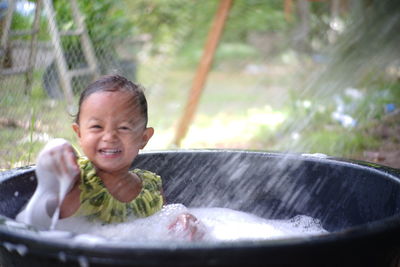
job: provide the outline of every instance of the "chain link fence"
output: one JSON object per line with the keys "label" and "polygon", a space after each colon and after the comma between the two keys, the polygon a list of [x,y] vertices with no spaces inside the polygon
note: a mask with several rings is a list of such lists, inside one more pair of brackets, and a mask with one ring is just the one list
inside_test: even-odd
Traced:
{"label": "chain link fence", "polygon": [[[137,64],[135,54],[119,54],[118,51],[125,45],[131,48],[124,50],[132,50],[138,44],[128,36],[123,44],[111,34],[104,33],[100,36],[97,32],[100,26],[94,28],[92,24],[99,24],[103,22],[99,16],[105,15],[114,7],[110,1],[99,1],[98,8],[103,9],[86,14],[81,11],[96,6],[84,1],[78,1],[80,14],[74,13],[70,0],[47,1],[54,12],[54,20],[56,24],[56,29],[52,29],[49,25],[49,18],[53,15],[46,13],[45,1],[8,0],[0,2],[0,28],[2,32],[0,79],[0,129],[1,133],[0,150],[0,168],[9,168],[32,163],[36,154],[42,145],[51,138],[58,137],[63,137],[73,141],[72,132],[69,128],[74,111],[65,100],[65,94],[60,77],[57,60],[64,62],[69,72],[82,70],[88,67],[88,55],[84,51],[81,35],[83,30],[95,37],[91,39],[97,70],[97,75],[116,73],[123,75],[132,80],[136,80]],[[94,73],[82,74],[72,75],[69,82],[75,101],[79,94],[95,77]],[[59,39],[62,56],[56,54],[57,50],[54,41],[55,34]],[[77,20],[89,21],[88,25],[82,28],[77,24]]]}
{"label": "chain link fence", "polygon": [[[81,17],[73,12],[72,0],[56,0],[52,1],[2,0],[0,4],[0,27],[2,35],[0,86],[0,168],[16,167],[34,163],[35,157],[43,145],[51,138],[60,137],[76,143],[74,134],[70,127],[76,107],[67,101],[57,60],[60,60],[60,53],[68,71],[88,69],[88,56],[84,49],[81,37],[77,32],[84,30],[88,32],[96,61],[97,75],[118,73],[133,81],[144,83],[147,90],[148,97],[155,96],[156,100],[148,104],[156,106],[165,94],[165,80],[168,75],[168,68],[172,65],[170,56],[178,47],[182,46],[181,39],[189,31],[191,15],[202,5],[198,3],[187,4],[180,22],[184,21],[185,26],[168,38],[168,42],[155,46],[153,37],[149,34],[136,34],[132,29],[135,25],[129,22],[124,11],[130,3],[126,1],[77,1]],[[74,98],[72,104],[76,105],[79,94],[95,77],[94,73],[86,74],[73,75],[69,82]],[[172,128],[179,115],[176,107],[184,103],[184,91],[190,87],[190,78],[186,75],[179,85],[182,89],[180,98],[174,99],[173,110],[161,110],[156,116],[165,111],[171,114],[167,124]],[[179,1],[173,1],[171,14],[164,14],[166,20],[174,20],[173,14],[179,7]],[[145,23],[147,9],[152,7],[146,2],[137,22]],[[169,143],[161,137],[154,147],[165,147]],[[138,78],[139,73],[138,62],[148,66],[141,70],[142,78]],[[45,6],[46,2],[51,4],[54,14],[49,13]],[[209,25],[199,26],[199,30],[206,34]],[[83,30],[77,22],[81,19],[87,24]],[[51,29],[50,20],[53,16],[56,25],[55,29]],[[60,51],[54,41],[55,34],[59,39]],[[214,12],[211,12],[207,20],[211,20]],[[169,21],[160,21],[160,27]],[[217,5],[210,5],[213,10]]]}
{"label": "chain link fence", "polygon": [[[237,0],[232,7],[196,116],[183,147],[201,147],[246,148],[269,150],[281,139],[286,143],[296,143],[305,126],[296,124],[325,116],[329,121],[335,108],[328,101],[321,112],[321,104],[307,100],[310,93],[305,90],[311,86],[305,82],[308,77],[323,72],[330,63],[330,56],[327,47],[340,37],[344,28],[356,25],[351,16],[363,9],[352,1],[336,0],[319,2],[301,1],[283,1]],[[184,108],[212,21],[218,6],[219,1],[156,1],[102,0],[94,1],[78,0],[78,7],[92,46],[98,74],[118,73],[145,86],[149,104],[150,125],[155,127],[156,133],[148,145],[149,150],[169,148]],[[59,57],[54,41],[55,32],[50,30],[49,17],[44,4],[47,0],[0,0],[0,29],[2,36],[0,52],[0,169],[16,167],[34,163],[37,153],[49,139],[57,137],[65,138],[76,145],[76,139],[71,127],[79,93],[95,77],[94,73],[75,75],[70,80],[73,106],[67,101],[59,71]],[[53,0],[54,17],[60,36],[59,42],[66,67],[70,71],[90,68],[83,42],[77,32],[82,30],[74,18],[72,0]],[[284,120],[293,122],[288,128],[291,132],[281,132],[279,138],[274,131]],[[331,91],[337,93],[351,85],[335,83]],[[26,34],[35,27],[35,15],[39,9],[36,35]],[[399,21],[394,15],[391,28],[385,28],[386,32],[392,32]],[[290,10],[283,4],[287,2],[299,3]],[[356,46],[354,40],[362,39],[358,33],[348,45]],[[393,76],[398,77],[398,64],[393,67]],[[285,105],[289,102],[294,112],[289,114]],[[307,116],[301,119],[289,118],[293,114]],[[346,49],[350,53],[364,50]],[[394,34],[391,39],[395,45],[397,38]],[[7,19],[11,13],[12,17],[7,27]],[[302,151],[307,152],[307,146],[303,146]],[[316,112],[310,113],[310,105]],[[7,39],[3,34],[8,29]],[[372,1],[376,6],[380,1]]]}

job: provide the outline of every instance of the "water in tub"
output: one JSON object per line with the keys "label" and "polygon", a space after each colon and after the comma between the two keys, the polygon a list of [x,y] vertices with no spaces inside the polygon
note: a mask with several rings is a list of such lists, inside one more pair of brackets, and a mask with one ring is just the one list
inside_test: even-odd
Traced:
{"label": "water in tub", "polygon": [[301,214],[289,220],[268,220],[252,214],[225,208],[188,208],[181,204],[173,204],[165,205],[161,211],[147,218],[132,218],[124,223],[103,225],[95,222],[90,222],[83,218],[74,217],[58,220],[60,204],[71,186],[70,181],[66,175],[59,175],[57,180],[49,167],[49,154],[44,151],[51,149],[55,146],[64,145],[66,141],[59,138],[49,143],[39,155],[37,165],[38,186],[34,194],[23,211],[16,217],[17,221],[32,225],[41,231],[42,236],[53,237],[58,235],[62,237],[73,237],[76,242],[136,242],[159,241],[182,241],[189,240],[185,234],[186,229],[177,229],[170,231],[170,226],[176,220],[177,216],[183,213],[189,213],[198,218],[195,227],[201,234],[201,241],[223,241],[258,240],[295,237],[327,233],[322,227],[318,220]]}
{"label": "water in tub", "polygon": [[[251,240],[262,240],[292,237],[296,237],[326,233],[318,221],[308,216],[300,215],[288,220],[269,220],[247,213],[225,208],[187,208],[183,205],[179,204],[170,204],[165,206],[161,211],[149,217],[145,218],[132,219],[124,223],[105,225],[98,223],[92,223],[87,221],[83,218],[69,218],[61,220],[57,223],[56,230],[72,231],[77,234],[81,234],[99,237],[105,240],[119,242],[132,241],[136,242],[155,241],[183,241],[187,240],[184,236],[179,233],[172,233],[168,231],[168,227],[178,215],[184,212],[189,212],[194,215],[199,219],[199,229],[205,233],[201,241],[228,241]],[[76,238],[84,237],[78,235]]]}

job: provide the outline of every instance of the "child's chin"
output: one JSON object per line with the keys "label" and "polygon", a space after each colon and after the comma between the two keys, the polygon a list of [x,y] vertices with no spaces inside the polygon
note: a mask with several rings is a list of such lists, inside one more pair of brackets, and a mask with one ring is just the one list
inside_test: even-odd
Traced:
{"label": "child's chin", "polygon": [[113,162],[113,161],[102,160],[101,162],[97,162],[97,165],[95,162],[95,166],[99,169],[104,170],[102,171],[112,172],[117,171],[121,169],[123,169],[123,165],[120,160],[118,161]]}

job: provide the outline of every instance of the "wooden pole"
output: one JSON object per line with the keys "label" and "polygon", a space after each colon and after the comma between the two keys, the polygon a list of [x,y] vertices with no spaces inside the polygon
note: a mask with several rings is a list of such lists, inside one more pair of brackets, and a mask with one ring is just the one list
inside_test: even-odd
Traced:
{"label": "wooden pole", "polygon": [[37,54],[37,45],[38,36],[40,28],[40,19],[42,7],[41,5],[42,1],[38,0],[36,3],[35,12],[31,35],[30,46],[28,61],[28,67],[25,78],[25,92],[26,96],[31,94],[33,79],[33,74],[35,67],[36,60]]}
{"label": "wooden pole", "polygon": [[12,66],[12,59],[11,40],[10,42],[9,34],[11,30],[11,26],[13,15],[16,5],[15,0],[9,0],[8,3],[7,13],[5,17],[5,21],[3,25],[5,27],[2,29],[1,44],[1,49],[0,54],[1,62],[1,68],[11,68]]}
{"label": "wooden pole", "polygon": [[71,77],[68,72],[68,69],[61,44],[61,39],[58,29],[57,31],[56,13],[55,13],[52,0],[43,0],[43,4],[44,8],[48,21],[48,26],[50,34],[52,44],[54,48],[56,63],[61,87],[64,93],[65,98],[69,107],[72,107],[73,103],[73,93],[71,83]]}
{"label": "wooden pole", "polygon": [[220,3],[214,19],[213,24],[209,32],[201,60],[200,62],[192,85],[187,103],[185,107],[183,115],[178,126],[174,141],[173,142],[176,146],[180,146],[182,139],[186,136],[189,126],[192,121],[200,99],[209,71],[211,67],[215,52],[225,24],[230,9],[232,5],[233,0],[220,0]]}
{"label": "wooden pole", "polygon": [[291,22],[293,19],[292,15],[293,9],[293,0],[285,0],[284,5],[284,16],[286,20],[286,21]]}
{"label": "wooden pole", "polygon": [[99,78],[97,77],[100,76],[97,61],[93,47],[85,25],[84,18],[79,9],[78,4],[76,0],[71,0],[70,2],[75,23],[77,24],[78,28],[81,33],[79,37],[81,41],[82,47],[86,61],[87,61],[90,69],[90,71],[94,73],[94,75],[93,79]]}

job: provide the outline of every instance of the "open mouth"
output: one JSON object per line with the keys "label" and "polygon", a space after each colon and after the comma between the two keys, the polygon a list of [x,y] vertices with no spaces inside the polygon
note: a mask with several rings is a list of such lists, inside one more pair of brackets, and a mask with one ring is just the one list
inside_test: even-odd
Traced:
{"label": "open mouth", "polygon": [[120,154],[123,151],[119,149],[100,149],[99,152],[104,155],[108,156]]}

